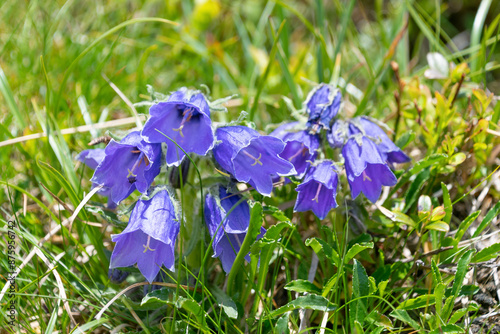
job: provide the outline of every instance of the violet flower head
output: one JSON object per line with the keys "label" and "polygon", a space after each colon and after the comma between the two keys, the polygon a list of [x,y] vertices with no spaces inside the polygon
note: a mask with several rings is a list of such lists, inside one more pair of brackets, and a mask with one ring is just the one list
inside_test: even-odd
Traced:
{"label": "violet flower head", "polygon": [[103,186],[109,189],[109,196],[112,201],[118,204],[119,202],[127,197],[136,189],[142,193],[146,192],[156,176],[159,174],[161,161],[161,145],[157,144],[149,144],[143,141],[138,130],[130,133],[119,142],[112,140],[105,149],[105,157],[97,167],[91,180],[95,184]]}
{"label": "violet flower head", "polygon": [[[105,149],[96,148],[98,149],[91,149],[85,150],[81,152],[77,155],[75,159],[82,162],[90,168],[95,170],[98,166],[104,159],[105,155]],[[109,187],[102,187],[97,193],[102,196],[108,197],[108,201],[107,206],[110,209],[115,209],[117,205],[110,197],[111,192]],[[98,185],[96,183],[92,183],[92,189]]]}
{"label": "violet flower head", "polygon": [[285,124],[279,127],[269,135],[282,139],[286,145],[283,151],[278,155],[282,158],[292,163],[297,173],[297,178],[302,178],[304,175],[310,163],[315,160],[320,143],[318,135],[309,133],[308,131],[302,130],[294,132],[288,132],[291,126],[296,124],[295,122],[293,123]]}
{"label": "violet flower head", "polygon": [[330,129],[330,123],[337,115],[339,111],[341,103],[341,92],[330,85],[322,83],[311,91],[308,96],[305,103],[307,111],[309,115],[307,126],[313,130],[313,132],[317,132],[324,128],[326,129]]}
{"label": "violet flower head", "polygon": [[[228,214],[226,213],[234,207],[241,199],[242,197],[228,193],[220,187],[220,199],[210,194],[206,194],[204,211],[205,217],[205,221],[209,230],[210,235],[213,239],[212,247],[214,251],[213,257],[219,257],[224,271],[228,274],[230,271],[243,242],[249,227],[250,218],[249,207],[246,201],[241,202]],[[264,235],[266,231],[262,226],[261,231],[257,238],[258,239]],[[248,253],[244,258],[250,263],[250,257]]]}
{"label": "violet flower head", "polygon": [[390,163],[406,163],[412,160],[397,146],[396,146],[383,130],[376,124],[368,119],[364,117],[358,117],[353,119],[351,123],[351,129],[353,125],[359,128],[360,127],[364,133],[364,135],[375,141],[378,150],[384,161],[388,161]]}
{"label": "violet flower head", "polygon": [[397,180],[395,176],[387,165],[385,160],[380,155],[374,142],[366,137],[359,134],[358,137],[351,137],[344,146],[342,150],[342,154],[345,160],[345,168],[353,199],[357,197],[361,191],[374,204],[381,194],[382,186],[392,186],[396,184]]}
{"label": "violet flower head", "polygon": [[145,278],[151,283],[160,270],[162,265],[174,272],[175,257],[174,253],[176,240],[179,232],[180,226],[179,222],[176,217],[175,209],[169,194],[167,190],[159,190],[150,200],[139,200],[133,210],[130,217],[129,223],[123,232],[117,235],[112,235],[112,239],[116,244],[111,257],[110,268],[115,268],[131,266],[137,263],[139,269]]}
{"label": "violet flower head", "polygon": [[339,148],[343,147],[346,141],[349,136],[349,123],[339,119],[335,121],[330,130],[327,131],[326,137],[329,144],[332,148]]}
{"label": "violet flower head", "polygon": [[82,151],[77,155],[75,159],[81,162],[82,162],[90,168],[94,170],[95,170],[100,163],[104,160],[105,154],[105,149],[95,148],[97,149],[89,149]]}
{"label": "violet flower head", "polygon": [[272,176],[276,175],[285,176],[292,175],[296,173],[294,166],[289,162],[279,156],[283,151],[285,147],[285,143],[276,137],[260,135],[257,131],[244,126],[230,126],[217,129],[216,133],[217,139],[220,143],[213,149],[215,158],[222,168],[231,174],[240,182],[248,182],[261,194],[267,196],[271,194],[273,187]]}
{"label": "violet flower head", "polygon": [[298,212],[311,210],[320,219],[324,219],[332,208],[337,207],[336,197],[337,193],[338,176],[332,161],[326,161],[321,162],[316,166],[311,167],[306,174],[304,181],[295,189],[298,193],[296,203],[294,208],[294,212]]}
{"label": "violet flower head", "polygon": [[[146,123],[141,133],[145,141],[149,143],[160,143],[165,142],[167,146],[166,161],[168,166],[174,165],[178,166],[186,154],[176,146],[173,140],[186,152],[201,155],[205,155],[213,147],[214,141],[214,137],[211,125],[210,112],[209,106],[203,94],[183,87],[171,95],[166,101],[153,105],[150,109],[150,117]],[[172,139],[170,141],[165,135]]]}

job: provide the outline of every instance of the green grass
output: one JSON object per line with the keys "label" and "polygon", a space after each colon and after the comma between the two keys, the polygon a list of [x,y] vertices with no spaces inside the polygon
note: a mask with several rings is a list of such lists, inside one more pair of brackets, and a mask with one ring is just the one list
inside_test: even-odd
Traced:
{"label": "green grass", "polygon": [[[262,333],[306,330],[327,333],[429,331],[446,329],[455,315],[457,325],[482,314],[469,305],[468,313],[452,315],[454,297],[471,294],[478,282],[463,283],[460,278],[470,267],[468,263],[495,257],[499,250],[474,255],[469,226],[479,226],[484,235],[498,213],[498,190],[492,180],[498,178],[495,148],[499,145],[500,104],[487,98],[500,90],[499,66],[500,4],[491,0],[464,1],[460,10],[449,1],[232,1],[73,1],[4,1],[0,5],[0,105],[1,244],[8,253],[8,221],[16,221],[16,266],[26,261],[16,280],[16,327],[7,327],[8,296],[1,298],[0,328],[8,332],[77,333],[72,316],[82,332],[111,331],[120,327],[123,332]],[[120,233],[128,219],[127,210],[140,195],[136,193],[122,204],[116,214],[99,215],[103,200],[95,195],[82,205],[91,188],[92,171],[73,159],[92,139],[109,133],[121,137],[127,130],[142,124],[149,109],[136,103],[152,100],[151,89],[166,94],[183,86],[206,89],[213,100],[236,94],[227,104],[229,112],[213,112],[212,119],[220,124],[236,120],[242,111],[248,112],[246,122],[265,132],[277,124],[293,120],[310,90],[320,81],[339,85],[344,97],[343,116],[368,115],[387,123],[397,144],[413,157],[412,162],[397,169],[398,182],[378,209],[362,197],[352,201],[344,175],[337,200],[340,206],[321,222],[311,213],[293,213],[294,183],[279,187],[270,199],[253,192],[246,194],[257,203],[252,209],[254,223],[271,231],[263,241],[244,240],[253,260],[249,264],[240,255],[234,270],[226,277],[217,258],[213,260],[210,239],[202,221],[201,194],[221,179],[212,162],[194,156],[186,184],[177,194],[184,218],[177,254],[176,273],[166,272],[165,288],[149,294],[146,302],[142,285],[132,288],[105,309],[108,302],[126,288],[144,281],[139,272],[132,273],[123,284],[112,284],[108,277],[109,257],[114,246],[109,235]],[[439,52],[458,67],[442,80],[426,80],[427,52]],[[421,205],[444,206],[445,218],[430,219]],[[470,44],[459,50],[452,39],[463,30],[471,34]],[[8,255],[0,257],[0,289],[7,285]],[[45,137],[5,145],[1,142],[43,132]],[[130,117],[129,123],[106,128],[97,125]],[[400,86],[390,61],[397,62],[404,85]],[[338,151],[326,150],[326,157],[339,161]],[[402,249],[412,250],[412,261],[405,262]],[[454,264],[455,272],[446,271],[445,263]],[[67,130],[87,125],[91,131]],[[422,269],[415,265],[417,259],[424,261]],[[163,173],[157,183],[169,181]],[[442,250],[434,255],[423,254],[433,250]]]}

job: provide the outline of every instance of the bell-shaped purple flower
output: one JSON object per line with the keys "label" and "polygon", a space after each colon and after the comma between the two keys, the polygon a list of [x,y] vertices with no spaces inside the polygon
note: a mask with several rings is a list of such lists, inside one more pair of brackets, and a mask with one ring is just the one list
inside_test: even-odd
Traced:
{"label": "bell-shaped purple flower", "polygon": [[339,148],[343,147],[346,141],[349,136],[349,123],[339,119],[340,120],[336,120],[329,131],[328,130],[326,135],[329,145],[333,148]]}
{"label": "bell-shaped purple flower", "polygon": [[150,109],[150,117],[146,123],[142,131],[142,135],[146,142],[151,143],[160,143],[165,142],[167,146],[166,161],[168,166],[174,165],[178,166],[186,154],[176,146],[175,143],[168,139],[165,135],[172,139],[185,151],[189,153],[195,153],[199,155],[205,155],[213,147],[214,141],[214,137],[211,125],[210,112],[209,106],[203,94],[183,87],[171,95],[166,101],[153,105]]}
{"label": "bell-shaped purple flower", "polygon": [[[81,161],[91,169],[95,170],[98,166],[104,159],[105,155],[105,149],[96,148],[98,149],[91,149],[85,150],[81,152],[76,156],[76,160]],[[110,196],[111,192],[109,187],[102,187],[97,193],[102,196],[108,197],[108,203],[107,205],[109,209],[115,209],[118,204],[111,200]],[[98,185],[92,182],[92,189]]]}
{"label": "bell-shaped purple flower", "polygon": [[109,189],[109,197],[113,202],[118,203],[127,197],[136,189],[142,193],[146,192],[156,176],[159,174],[161,165],[161,144],[149,144],[143,141],[138,130],[130,133],[119,142],[112,140],[107,146],[104,151],[105,155],[103,160],[97,167],[91,180],[95,184],[103,186]]}
{"label": "bell-shaped purple flower", "polygon": [[345,160],[345,168],[347,177],[351,190],[352,198],[356,198],[361,191],[371,202],[375,203],[379,197],[381,193],[382,186],[392,186],[396,184],[397,180],[395,176],[387,165],[385,160],[380,155],[374,142],[366,137],[359,134],[357,137],[351,137],[344,146],[342,150],[342,154]]}
{"label": "bell-shaped purple flower", "polygon": [[320,140],[317,134],[311,134],[307,131],[303,130],[293,132],[289,131],[297,122],[286,124],[279,127],[269,135],[282,139],[286,144],[285,149],[278,155],[282,158],[292,163],[297,173],[297,178],[302,178],[304,175],[310,163],[314,161],[317,155],[317,151],[320,145]]}
{"label": "bell-shaped purple flower", "polygon": [[162,265],[174,272],[175,254],[174,256],[175,243],[179,232],[180,226],[173,203],[167,190],[159,190],[150,200],[139,200],[133,210],[130,217],[129,223],[123,232],[117,235],[112,235],[112,239],[116,244],[111,257],[110,268],[128,267],[137,263],[139,269],[145,278],[151,283],[160,270]]}
{"label": "bell-shaped purple flower", "polygon": [[241,126],[230,126],[217,129],[216,133],[217,139],[220,143],[213,150],[216,161],[227,171],[235,177],[239,182],[248,182],[261,194],[267,196],[271,194],[273,187],[272,176],[277,175],[283,176],[292,175],[296,173],[294,166],[289,162],[279,156],[283,151],[285,147],[285,143],[280,139],[270,136],[262,136],[256,131],[247,127]]}
{"label": "bell-shaped purple flower", "polygon": [[384,161],[388,161],[390,163],[406,163],[412,160],[397,146],[396,146],[383,130],[376,124],[368,119],[364,117],[357,117],[351,121],[351,127],[353,125],[359,128],[361,128],[364,135],[375,141],[378,150]]}
{"label": "bell-shaped purple flower", "polygon": [[84,163],[90,168],[94,170],[95,170],[100,163],[104,160],[105,154],[105,149],[95,148],[97,149],[88,149],[81,152],[76,156],[76,160],[80,161]]}
{"label": "bell-shaped purple flower", "polygon": [[330,123],[337,116],[341,103],[341,92],[330,85],[322,83],[313,89],[308,96],[305,103],[307,111],[309,115],[307,126],[313,130],[313,132],[318,132],[323,128],[330,129]]}
{"label": "bell-shaped purple flower", "polygon": [[327,216],[328,212],[333,208],[337,207],[336,197],[337,193],[338,177],[337,173],[332,161],[323,161],[316,166],[311,167],[307,172],[304,181],[295,189],[298,193],[296,203],[294,208],[294,212],[298,212],[311,210],[318,218],[323,219]]}
{"label": "bell-shaped purple flower", "polygon": [[[240,196],[227,193],[224,189],[220,188],[220,198],[211,194],[206,194],[204,211],[205,219],[210,234],[213,239],[212,245],[214,252],[213,257],[218,257],[221,261],[223,269],[226,273],[229,273],[240,249],[249,227],[250,218],[249,207],[246,201],[240,202],[241,198]],[[264,235],[266,231],[262,226],[261,231],[257,238],[258,239]],[[248,253],[244,258],[250,263],[250,257]],[[227,214],[231,209],[231,213]]]}

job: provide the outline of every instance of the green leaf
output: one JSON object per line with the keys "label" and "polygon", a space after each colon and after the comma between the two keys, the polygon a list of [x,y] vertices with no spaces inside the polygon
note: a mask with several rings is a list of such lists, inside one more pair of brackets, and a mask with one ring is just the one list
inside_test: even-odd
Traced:
{"label": "green leaf", "polygon": [[229,296],[233,296],[233,289],[236,282],[235,282],[238,271],[242,270],[242,267],[245,260],[245,256],[249,253],[251,245],[254,243],[261,229],[263,218],[263,211],[261,203],[255,201],[251,208],[251,212],[250,221],[247,233],[241,245],[240,250],[237,255],[230,272],[228,276],[227,287],[227,292]]}
{"label": "green leaf", "polygon": [[414,329],[416,330],[420,330],[422,328],[421,327],[415,320],[411,318],[407,311],[402,309],[396,309],[390,313],[390,317],[391,316],[409,325]]}
{"label": "green leaf", "polygon": [[439,317],[441,314],[444,296],[446,288],[446,286],[442,283],[438,283],[435,288],[434,290],[434,294],[436,303],[436,312]]}
{"label": "green leaf", "polygon": [[429,334],[440,334],[444,333],[453,334],[458,334],[465,333],[465,329],[457,325],[452,324],[448,324],[440,328],[438,328],[430,332]]}
{"label": "green leaf", "polygon": [[268,206],[263,207],[263,211],[265,215],[266,214],[270,215],[276,219],[281,222],[290,222],[290,220],[285,214],[285,213],[278,208],[277,207],[266,205]]}
{"label": "green leaf", "polygon": [[368,305],[368,299],[364,298],[356,299],[356,298],[368,296],[369,294],[369,282],[368,277],[364,268],[357,260],[354,260],[353,270],[352,287],[353,290],[349,310],[350,321],[352,325],[356,320],[362,324],[366,318]]}
{"label": "green leaf", "polygon": [[401,149],[403,149],[410,143],[415,139],[415,133],[411,130],[404,133],[396,140],[395,144]]}
{"label": "green leaf", "polygon": [[297,280],[292,281],[285,285],[284,289],[297,292],[305,292],[309,293],[320,294],[321,290],[312,283],[306,280],[299,279]]}
{"label": "green leaf", "polygon": [[364,250],[373,248],[374,245],[373,242],[364,242],[362,243],[358,243],[352,246],[347,252],[344,259],[344,264],[345,264],[349,263],[351,259],[352,259],[358,254]]}
{"label": "green leaf", "polygon": [[435,296],[432,294],[427,294],[411,299],[407,299],[402,302],[397,308],[398,309],[410,310],[427,307],[435,304]]}
{"label": "green leaf", "polygon": [[237,319],[238,315],[237,307],[234,301],[226,294],[220,289],[216,286],[212,286],[210,290],[212,293],[216,298],[218,304],[224,311],[228,317],[233,319]]}
{"label": "green leaf", "polygon": [[433,282],[434,280],[435,284],[440,283],[442,283],[442,277],[437,265],[434,260],[435,259],[431,259],[431,265],[433,277]]}
{"label": "green leaf", "polygon": [[331,303],[324,297],[312,294],[307,295],[299,297],[285,305],[271,312],[266,318],[273,318],[277,316],[296,309],[309,309],[316,310],[324,312],[334,311],[337,307],[336,305]]}
{"label": "green leaf", "polygon": [[477,312],[479,309],[479,305],[474,302],[470,302],[472,303],[469,303],[467,308],[462,308],[455,311],[451,316],[449,321],[448,322],[449,324],[453,324],[460,320],[461,318],[467,314],[467,312]]}
{"label": "green leaf", "polygon": [[466,217],[464,221],[461,222],[457,230],[455,237],[456,242],[459,242],[462,238],[465,233],[470,226],[479,215],[482,212],[478,210],[474,212],[467,217]]}
{"label": "green leaf", "polygon": [[460,152],[455,154],[449,159],[448,163],[454,166],[456,166],[464,162],[466,158],[466,155],[462,152]]}
{"label": "green leaf", "polygon": [[439,222],[434,222],[430,224],[425,226],[425,228],[429,230],[433,230],[443,232],[448,232],[449,230],[449,225],[442,221],[437,221]]}
{"label": "green leaf", "polygon": [[188,312],[194,315],[200,325],[204,324],[205,322],[205,318],[203,309],[201,307],[196,301],[182,297],[179,297],[176,303],[177,308],[182,308]]}
{"label": "green leaf", "polygon": [[173,304],[172,297],[172,293],[166,288],[162,288],[148,293],[142,300],[140,304],[142,310],[152,310],[159,309],[157,308],[166,304]]}
{"label": "green leaf", "polygon": [[340,258],[337,252],[327,243],[323,240],[319,238],[313,237],[315,238],[310,238],[305,241],[305,245],[310,247],[314,250],[316,254],[320,255],[322,253],[331,261],[333,265],[338,267],[340,264]]}
{"label": "green leaf", "polygon": [[463,281],[468,270],[468,266],[475,251],[473,250],[468,250],[459,260],[457,266],[457,271],[455,277],[455,278],[452,289],[452,295],[456,297],[458,297],[458,296],[463,284]]}
{"label": "green leaf", "polygon": [[475,263],[480,262],[488,261],[489,260],[497,257],[498,256],[498,252],[500,252],[500,243],[496,243],[484,249],[483,249],[476,254],[474,256],[471,261]]}
{"label": "green leaf", "polygon": [[444,154],[433,154],[416,163],[413,167],[409,172],[409,176],[414,175],[418,173],[427,167],[435,165],[436,163],[448,158],[448,155]]}
{"label": "green leaf", "polygon": [[487,213],[483,220],[479,225],[477,229],[474,233],[472,237],[473,238],[474,238],[480,235],[480,234],[490,223],[500,212],[500,202],[497,202],[493,208]]}
{"label": "green leaf", "polygon": [[283,316],[280,317],[276,323],[276,333],[281,334],[288,334],[290,333],[288,325],[289,320],[290,312],[285,312]]}

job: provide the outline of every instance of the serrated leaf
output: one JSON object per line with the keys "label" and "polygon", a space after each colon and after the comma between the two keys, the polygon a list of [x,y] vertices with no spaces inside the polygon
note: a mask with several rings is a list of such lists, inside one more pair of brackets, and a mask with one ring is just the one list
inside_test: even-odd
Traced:
{"label": "serrated leaf", "polygon": [[484,249],[483,249],[476,254],[474,256],[471,261],[475,263],[480,262],[488,261],[489,260],[497,257],[498,256],[498,252],[500,252],[500,243],[496,243]]}
{"label": "serrated leaf", "polygon": [[356,298],[368,296],[369,294],[369,280],[365,270],[363,266],[356,260],[354,260],[353,270],[352,285],[352,300],[349,306],[349,314],[351,323],[352,325],[356,321],[363,323],[367,315],[368,299],[364,298],[356,299]]}
{"label": "serrated leaf", "polygon": [[358,254],[364,250],[373,248],[374,245],[373,242],[364,242],[362,243],[358,243],[352,246],[347,252],[345,256],[344,261],[345,264],[349,263],[351,259],[352,259]]}
{"label": "serrated leaf", "polygon": [[290,312],[286,312],[283,316],[280,317],[276,323],[276,332],[280,334],[288,334],[290,333],[288,325]]}
{"label": "serrated leaf", "polygon": [[427,294],[425,295],[419,296],[415,298],[405,300],[396,308],[399,309],[410,310],[427,307],[435,304],[435,296],[432,294]]}
{"label": "serrated leaf", "polygon": [[285,285],[284,289],[301,293],[306,292],[308,293],[319,294],[321,293],[321,290],[312,283],[306,280],[299,279],[297,280],[292,281]]}
{"label": "serrated leaf", "polygon": [[148,293],[142,300],[139,306],[143,306],[148,305],[148,306],[162,304],[172,304],[171,298],[171,294],[169,290],[165,288],[161,288]]}
{"label": "serrated leaf", "polygon": [[285,214],[285,213],[278,208],[277,207],[266,205],[268,206],[263,207],[263,211],[265,215],[266,214],[270,215],[276,219],[281,222],[289,222],[290,220]]}
{"label": "serrated leaf", "polygon": [[307,295],[299,297],[285,305],[271,312],[266,318],[273,318],[277,316],[296,309],[309,309],[321,311],[326,312],[334,311],[337,307],[336,305],[331,303],[324,297],[312,294]]}
{"label": "serrated leaf", "polygon": [[323,254],[331,261],[334,266],[339,266],[340,262],[340,258],[337,252],[327,243],[323,240],[315,237],[316,238],[310,238],[305,241],[305,245],[311,247],[315,252],[317,255]]}

